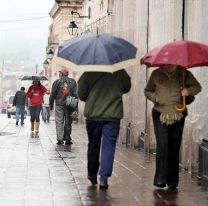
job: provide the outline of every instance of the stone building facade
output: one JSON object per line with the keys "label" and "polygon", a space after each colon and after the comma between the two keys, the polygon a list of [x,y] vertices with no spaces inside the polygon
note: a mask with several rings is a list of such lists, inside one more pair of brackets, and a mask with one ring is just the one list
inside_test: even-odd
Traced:
{"label": "stone building facade", "polygon": [[[67,40],[73,37],[69,33],[67,28],[71,21],[74,20],[80,29],[82,26],[82,20],[81,20],[76,16],[72,16],[71,11],[83,12],[82,11],[82,1],[75,1],[59,0],[55,1],[55,2],[53,7],[49,13],[50,16],[52,20],[51,24],[49,27],[49,31],[48,44],[46,50],[46,54],[49,49],[53,49],[54,55],[56,55],[59,46]],[[61,66],[54,63],[53,60],[48,59],[49,65],[47,69],[48,76],[50,84],[49,86],[51,86],[54,81],[58,78],[58,74],[57,70]],[[78,78],[76,74],[77,73],[70,72],[70,76],[76,79]],[[79,30],[77,34],[79,34]],[[47,59],[47,54],[46,57]]]}
{"label": "stone building facade", "polygon": [[[146,52],[155,47],[172,41],[182,39],[183,34],[185,39],[204,43],[208,43],[207,32],[207,27],[208,17],[206,14],[208,7],[208,1],[204,0],[113,0],[85,0],[81,1],[69,1],[79,3],[80,14],[88,15],[90,9],[91,19],[83,18],[80,24],[80,34],[91,32],[95,32],[97,28],[100,33],[106,32],[123,38],[134,44],[138,49],[138,58],[142,57]],[[147,80],[153,69],[148,69],[144,66],[139,65],[126,69],[132,79],[132,87],[131,92],[124,96],[124,119],[123,117],[119,142],[133,148],[138,148],[143,149],[147,152],[154,152],[155,145],[155,141],[151,116],[152,103],[146,100],[143,93]],[[208,85],[206,78],[208,74],[207,68],[195,68],[190,69],[201,83],[203,90],[197,97],[194,103],[188,107],[189,111],[189,115],[186,121],[182,146],[181,151],[181,165],[186,169],[193,172],[198,169],[198,150],[201,140],[206,137],[206,124],[208,117],[208,112],[206,108],[207,102],[206,93]],[[65,24],[64,19],[60,25],[60,19],[68,15],[56,12],[52,16],[53,20],[52,27],[58,31],[62,30]],[[59,43],[64,41],[64,37],[59,38]]]}

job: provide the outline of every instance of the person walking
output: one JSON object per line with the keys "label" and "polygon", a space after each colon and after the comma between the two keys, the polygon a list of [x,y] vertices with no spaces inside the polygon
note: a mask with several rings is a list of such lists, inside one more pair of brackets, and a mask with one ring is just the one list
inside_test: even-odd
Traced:
{"label": "person walking", "polygon": [[28,106],[28,102],[27,95],[25,92],[25,87],[21,87],[19,91],[17,91],[14,97],[13,102],[13,106],[16,106],[16,125],[18,125],[19,121],[19,116],[21,116],[21,125],[24,125],[24,118],[25,110],[25,106]]}
{"label": "person walking", "polygon": [[[176,190],[178,186],[179,180],[179,154],[183,131],[186,116],[188,115],[187,110],[183,111],[184,112],[178,111],[173,107],[174,103],[182,104],[181,100],[181,96],[194,96],[201,91],[201,86],[191,72],[187,70],[186,71],[174,65],[165,65],[153,71],[149,79],[144,91],[145,95],[148,99],[154,103],[152,111],[152,115],[155,135],[156,137],[156,169],[154,179],[154,185],[161,188],[168,186],[168,189],[172,190]],[[185,72],[186,81],[185,83],[186,87],[182,89],[182,84],[183,72]]]}
{"label": "person walking", "polygon": [[34,130],[36,135],[37,133],[38,135],[39,131],[40,118],[40,114],[42,107],[43,101],[43,97],[45,93],[48,90],[39,82],[41,81],[34,80],[32,84],[29,88],[27,92],[28,98],[29,96],[29,102],[30,112],[31,120],[30,118],[31,124],[31,129],[32,133]]}
{"label": "person walking", "polygon": [[55,102],[55,120],[56,126],[57,140],[57,144],[60,145],[64,144],[64,140],[65,141],[65,145],[69,145],[72,144],[71,131],[72,133],[72,118],[71,116],[74,110],[74,109],[70,108],[66,106],[66,98],[69,94],[72,96],[77,97],[77,85],[75,80],[71,78],[68,77],[69,72],[67,68],[65,67],[61,67],[59,71],[59,79],[58,79],[53,83],[49,101],[50,109],[53,110],[54,104],[54,100]]}
{"label": "person walking", "polygon": [[47,92],[44,94],[43,99],[42,111],[42,115],[43,121],[49,123],[50,121],[50,111],[49,104],[50,92],[48,89]]}
{"label": "person walking", "polygon": [[88,137],[87,165],[88,175],[88,179],[91,181],[92,185],[96,185],[98,172],[100,177],[100,189],[108,189],[108,179],[112,174],[116,143],[119,133],[120,125],[120,121],[123,116],[123,108],[122,95],[130,91],[131,85],[131,80],[129,76],[126,71],[123,69],[112,74],[103,72],[87,72],[82,75],[78,81],[78,96],[80,100],[85,102],[84,115],[86,118],[86,126]]}

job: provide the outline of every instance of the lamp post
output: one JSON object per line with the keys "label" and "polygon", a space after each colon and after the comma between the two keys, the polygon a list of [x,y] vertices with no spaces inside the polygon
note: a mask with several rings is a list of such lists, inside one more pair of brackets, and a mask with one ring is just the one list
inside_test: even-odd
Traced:
{"label": "lamp post", "polygon": [[91,17],[91,7],[89,7],[88,10],[88,16],[83,16],[78,13],[80,12],[72,11],[71,10],[72,17],[75,13],[76,14],[80,17],[78,18],[86,18],[90,19]]}
{"label": "lamp post", "polygon": [[49,48],[49,49],[46,54],[47,54],[47,58],[50,60],[53,58],[54,54],[54,52],[52,48]]}
{"label": "lamp post", "polygon": [[38,64],[36,64],[35,71],[36,71],[35,74],[38,74]]}
{"label": "lamp post", "polygon": [[76,21],[71,21],[67,28],[67,29],[69,33],[69,35],[73,35],[71,36],[76,35],[78,27],[75,22]]}
{"label": "lamp post", "polygon": [[44,62],[43,61],[43,66],[45,69],[48,68],[49,64],[48,60],[46,58]]}
{"label": "lamp post", "polygon": [[[77,34],[77,31],[78,27],[75,22],[76,21],[71,21],[67,28],[67,29],[69,33],[69,35],[73,35],[72,36]],[[74,16],[72,15],[77,14],[79,18],[86,18],[90,19],[91,17],[91,7],[89,7],[88,10],[88,14],[89,15],[85,16],[80,15],[80,13],[76,11],[71,11],[71,15]]]}

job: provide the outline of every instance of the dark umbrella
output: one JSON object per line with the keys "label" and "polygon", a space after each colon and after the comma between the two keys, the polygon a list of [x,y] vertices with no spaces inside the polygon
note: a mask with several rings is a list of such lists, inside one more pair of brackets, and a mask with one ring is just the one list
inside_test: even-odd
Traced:
{"label": "dark umbrella", "polygon": [[[140,62],[143,64],[147,65],[149,67],[156,67],[169,64],[172,65],[176,65],[180,66],[185,69],[202,66],[208,66],[208,45],[202,44],[197,42],[182,40],[178,41],[176,41],[169,43],[168,43],[160,47],[157,47],[148,52],[145,56],[141,58]],[[186,107],[186,98],[187,97],[183,96],[183,105],[180,109],[176,103],[174,108],[178,111],[184,111]],[[183,87],[185,87],[184,76],[184,71],[183,74]]]}
{"label": "dark umbrella", "polygon": [[108,34],[87,34],[82,36],[71,39],[66,42],[60,47],[57,55],[54,59],[55,62],[62,65],[79,72],[93,71],[98,72],[114,72],[123,68],[134,65],[139,62],[136,58],[137,48],[133,45],[124,39],[115,37]]}
{"label": "dark umbrella", "polygon": [[24,80],[33,80],[36,81],[34,80],[39,81],[44,81],[49,80],[44,76],[24,76],[20,79],[23,81]]}

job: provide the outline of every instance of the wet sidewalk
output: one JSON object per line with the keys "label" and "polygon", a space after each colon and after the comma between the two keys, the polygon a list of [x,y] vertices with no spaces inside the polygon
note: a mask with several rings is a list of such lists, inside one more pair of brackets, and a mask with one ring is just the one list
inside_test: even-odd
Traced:
{"label": "wet sidewalk", "polygon": [[87,142],[87,136],[84,126],[79,124],[73,124],[73,131],[72,135],[74,144],[70,146],[57,146],[56,141],[55,124],[53,120],[48,124],[41,123],[39,139],[30,135],[29,128],[29,118],[24,126],[15,126],[15,119],[7,120],[0,116],[1,123],[0,128],[2,133],[0,137],[0,206],[97,206],[127,206],[197,206],[208,206],[208,187],[199,182],[197,178],[192,177],[189,173],[182,171],[180,174],[180,183],[178,192],[169,192],[165,190],[159,190],[152,185],[154,172],[154,156],[145,155],[136,150],[132,150],[117,146],[116,156],[113,175],[109,180],[109,190],[100,190],[99,187],[92,187],[90,183],[86,178],[87,174],[86,170],[87,164],[86,160]]}

